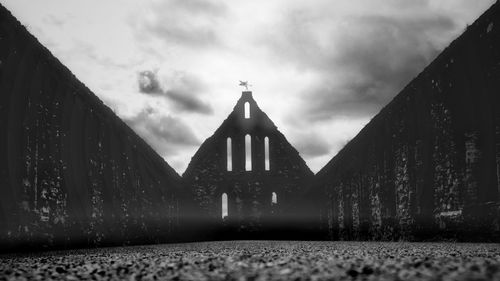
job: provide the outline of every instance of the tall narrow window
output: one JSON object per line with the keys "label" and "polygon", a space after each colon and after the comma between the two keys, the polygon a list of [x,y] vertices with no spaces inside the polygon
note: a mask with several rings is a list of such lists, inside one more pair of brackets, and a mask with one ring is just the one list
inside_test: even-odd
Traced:
{"label": "tall narrow window", "polygon": [[249,102],[245,102],[244,107],[244,113],[245,119],[249,119],[250,117],[250,106]]}
{"label": "tall narrow window", "polygon": [[226,193],[223,193],[221,197],[222,201],[222,219],[223,219],[228,216],[228,197]]}
{"label": "tall narrow window", "polygon": [[269,139],[270,138],[266,137],[264,139],[264,144],[265,162],[265,170],[268,171],[270,170],[269,151]]}
{"label": "tall narrow window", "polygon": [[232,171],[232,140],[231,138],[227,138],[227,171]]}
{"label": "tall narrow window", "polygon": [[252,169],[252,161],[251,142],[251,136],[247,134],[245,137],[245,170],[247,171],[251,171]]}
{"label": "tall narrow window", "polygon": [[273,205],[277,204],[278,200],[277,202],[277,194],[274,192],[272,192],[272,199],[271,204]]}

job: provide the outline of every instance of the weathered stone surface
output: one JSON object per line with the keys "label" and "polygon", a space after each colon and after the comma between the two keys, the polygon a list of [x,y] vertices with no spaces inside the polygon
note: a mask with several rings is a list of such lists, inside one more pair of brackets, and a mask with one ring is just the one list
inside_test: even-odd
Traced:
{"label": "weathered stone surface", "polygon": [[[227,238],[247,237],[256,238],[260,237],[272,227],[276,227],[285,220],[290,219],[284,211],[286,207],[293,203],[300,204],[302,195],[313,176],[313,174],[298,153],[290,144],[265,113],[260,110],[252,96],[252,92],[244,92],[232,112],[212,136],[203,143],[192,159],[183,177],[184,187],[191,192],[194,202],[190,210],[184,209],[185,213],[191,213],[197,224],[203,232],[203,239],[211,238]],[[251,138],[251,171],[246,170],[246,158],[245,137]],[[222,216],[222,196],[225,192],[228,197],[228,215],[224,220]],[[267,137],[269,144],[269,170],[265,164],[265,141]],[[228,160],[228,138],[231,139],[231,159]],[[272,204],[272,192],[277,194],[277,204]],[[249,107],[249,118],[245,118],[245,102]],[[232,167],[228,170],[228,161],[232,162]]]}
{"label": "weathered stone surface", "polygon": [[415,239],[438,238],[500,240],[500,201],[499,197],[500,159],[500,5],[498,1],[446,49],[417,77],[412,81],[351,141],[316,175],[314,191],[310,195],[321,209],[319,214],[321,229],[331,239]]}
{"label": "weathered stone surface", "polygon": [[0,230],[0,249],[31,245],[40,246],[142,242],[171,239],[177,224],[178,214],[178,200],[177,191],[180,181],[179,175],[141,139],[128,127],[45,48],[0,4],[0,132]]}
{"label": "weathered stone surface", "polygon": [[342,242],[256,241],[232,242],[215,242],[110,248],[57,252],[49,252],[26,255],[0,256],[0,279],[13,280],[197,280],[500,280],[500,248],[493,244],[418,243]]}
{"label": "weathered stone surface", "polygon": [[[193,158],[182,179],[163,160],[13,18],[7,10],[0,6],[0,132],[0,211],[0,250],[21,246],[88,245],[160,241],[171,241],[176,238],[189,239],[286,238],[295,237],[306,238],[395,240],[430,239],[500,240],[500,27],[500,4],[496,3],[456,40],[388,105],[336,156],[315,176],[265,113],[260,110],[250,92],[244,92],[233,111],[212,136],[205,141]],[[247,135],[251,140],[251,172],[245,168],[245,139]],[[222,216],[222,194],[228,195],[227,217]],[[266,139],[269,144],[269,163],[266,167]],[[250,118],[245,117],[244,107],[248,102]],[[347,275],[360,274],[356,268]],[[232,164],[228,166],[228,153]]]}

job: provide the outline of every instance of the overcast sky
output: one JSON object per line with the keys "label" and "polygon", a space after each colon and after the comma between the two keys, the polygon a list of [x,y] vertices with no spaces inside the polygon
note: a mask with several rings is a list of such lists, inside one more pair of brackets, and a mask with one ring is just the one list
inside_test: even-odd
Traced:
{"label": "overcast sky", "polygon": [[494,0],[307,0],[244,1],[172,0],[159,1],[137,0],[0,0],[31,32],[83,82],[156,150],[181,175],[200,144],[211,135],[231,111],[242,91],[237,80],[249,80],[257,102],[300,153],[315,173],[322,167],[386,104],[442,50],[485,10],[493,4]]}

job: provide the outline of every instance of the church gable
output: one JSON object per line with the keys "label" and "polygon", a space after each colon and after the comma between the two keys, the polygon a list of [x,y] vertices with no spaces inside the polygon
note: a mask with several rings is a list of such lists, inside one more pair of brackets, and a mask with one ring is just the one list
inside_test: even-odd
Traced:
{"label": "church gable", "polygon": [[206,216],[214,225],[230,224],[234,227],[256,231],[262,228],[266,222],[276,219],[287,205],[297,200],[297,195],[303,191],[313,174],[298,153],[263,111],[261,111],[254,99],[251,92],[243,92],[233,111],[212,136],[205,141],[192,159],[183,177],[185,185],[192,194],[194,203],[201,217]]}

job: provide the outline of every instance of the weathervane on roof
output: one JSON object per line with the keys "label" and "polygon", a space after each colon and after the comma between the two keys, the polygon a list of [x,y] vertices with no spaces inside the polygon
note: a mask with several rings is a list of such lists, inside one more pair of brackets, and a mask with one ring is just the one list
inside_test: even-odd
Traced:
{"label": "weathervane on roof", "polygon": [[245,87],[246,90],[249,90],[247,89],[253,85],[251,85],[247,82],[249,81],[243,81],[239,80],[239,86]]}

